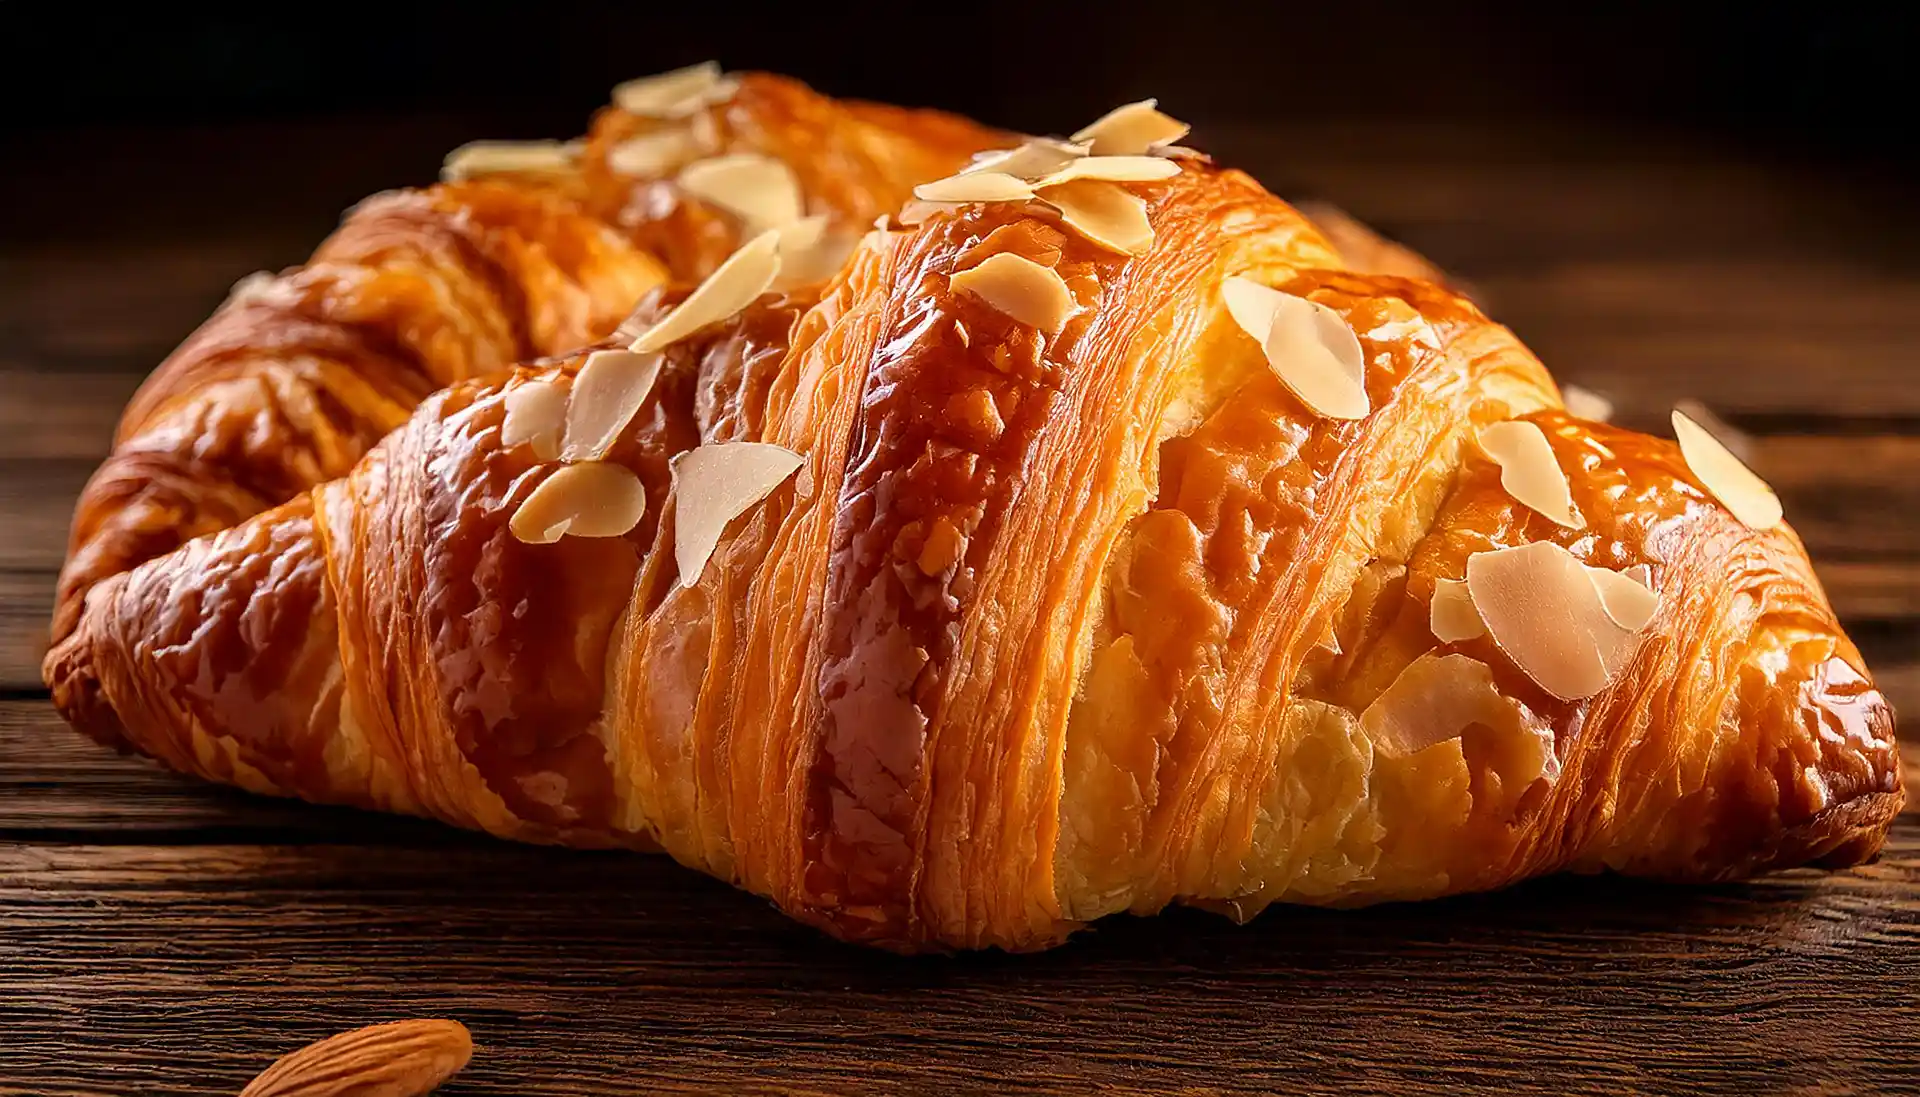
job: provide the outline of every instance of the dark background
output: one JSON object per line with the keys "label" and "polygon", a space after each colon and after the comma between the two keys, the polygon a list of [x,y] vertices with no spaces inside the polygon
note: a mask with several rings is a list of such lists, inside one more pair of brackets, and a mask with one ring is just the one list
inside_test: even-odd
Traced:
{"label": "dark background", "polygon": [[[1701,152],[1866,184],[1880,210],[1913,197],[1911,41],[1892,5],[1591,4],[1404,3],[1332,4],[1186,2],[1074,4],[981,0],[750,4],[696,0],[586,4],[387,3],[114,5],[0,0],[0,239],[31,246],[133,241],[156,232],[272,238],[265,253],[291,263],[326,232],[344,207],[374,190],[432,180],[445,150],[471,139],[578,135],[617,81],[704,59],[791,73],[832,94],[944,107],[1025,132],[1068,132],[1117,103],[1149,95],[1196,126],[1194,142],[1292,198],[1314,197],[1303,157],[1339,145],[1342,157],[1394,161],[1409,132],[1427,135],[1421,158],[1483,164],[1519,155],[1512,135],[1531,132],[1531,160],[1608,162],[1596,139],[1619,133],[1642,159]],[[1912,235],[1878,215],[1862,246],[1899,253]],[[1860,217],[1829,206],[1822,219]]]}
{"label": "dark background", "polygon": [[127,6],[17,1],[0,3],[0,125],[10,130],[142,126],[399,111],[472,114],[527,133],[573,132],[617,80],[712,56],[730,67],[788,71],[832,93],[948,107],[1020,129],[1068,129],[1116,102],[1153,93],[1182,117],[1251,120],[1303,116],[1500,116],[1604,118],[1722,135],[1784,154],[1894,161],[1913,130],[1912,35],[1901,30],[1897,4],[1607,4],[1603,5],[1415,3],[1050,3],[983,0],[749,4],[688,0],[596,4],[370,3]]}

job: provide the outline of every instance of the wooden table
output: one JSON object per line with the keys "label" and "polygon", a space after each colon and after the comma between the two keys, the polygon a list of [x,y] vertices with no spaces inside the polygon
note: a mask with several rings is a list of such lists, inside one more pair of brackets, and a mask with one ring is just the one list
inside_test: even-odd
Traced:
{"label": "wooden table", "polygon": [[[903,960],[827,942],[754,899],[656,858],[522,848],[422,823],[250,798],[114,756],[67,732],[46,702],[37,665],[71,502],[138,379],[249,270],[297,262],[345,205],[370,189],[429,174],[440,150],[475,134],[456,120],[409,119],[177,134],[44,137],[22,150],[0,202],[0,797],[0,1094],[232,1092],[276,1054],[332,1032],[382,1019],[445,1014],[471,1026],[481,1050],[448,1094],[621,1093],[662,1088],[949,1091],[1026,1089],[1364,1091],[1863,1093],[1920,1087],[1920,816],[1904,816],[1880,862],[1848,873],[1793,872],[1742,885],[1688,891],[1602,878],[1543,882],[1497,895],[1349,913],[1276,909],[1245,929],[1197,912],[1111,921],[1046,956]],[[1209,145],[1284,191],[1330,198],[1465,275],[1563,377],[1613,396],[1625,421],[1657,429],[1673,399],[1698,396],[1753,435],[1755,464],[1779,489],[1835,600],[1897,707],[1920,714],[1920,260],[1909,207],[1889,181],[1774,166],[1639,133],[1330,124],[1214,134]]]}

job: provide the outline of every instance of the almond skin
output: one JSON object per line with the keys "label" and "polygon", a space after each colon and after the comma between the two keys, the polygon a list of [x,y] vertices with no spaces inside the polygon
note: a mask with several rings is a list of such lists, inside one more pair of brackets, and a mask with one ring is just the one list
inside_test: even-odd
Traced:
{"label": "almond skin", "polygon": [[424,1097],[464,1067],[472,1055],[470,1031],[456,1021],[441,1019],[416,1019],[370,1026],[329,1037],[284,1056],[259,1075],[242,1092],[240,1097]]}

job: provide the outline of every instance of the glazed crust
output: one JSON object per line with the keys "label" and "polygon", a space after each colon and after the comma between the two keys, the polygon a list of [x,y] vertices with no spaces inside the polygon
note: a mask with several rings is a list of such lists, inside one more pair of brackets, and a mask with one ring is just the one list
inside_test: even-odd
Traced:
{"label": "glazed crust", "polygon": [[672,179],[622,175],[608,165],[614,147],[630,137],[668,132],[685,138],[684,158],[746,153],[778,158],[795,171],[810,213],[825,213],[840,230],[862,229],[909,198],[913,184],[954,171],[975,151],[1011,143],[1015,138],[949,115],[831,100],[784,76],[745,73],[733,98],[687,118],[660,122],[609,107],[597,116],[575,168],[561,173],[503,175],[379,195],[357,205],[303,268],[245,279],[226,304],[152,374],[121,417],[113,454],[86,486],[77,506],[52,629],[57,642],[75,627],[87,590],[100,581],[340,476],[432,392],[464,379],[498,373],[518,362],[570,351],[610,333],[645,293],[670,281],[695,283],[742,241],[738,218],[682,191]]}
{"label": "glazed crust", "polygon": [[[1711,881],[1802,862],[1851,863],[1874,854],[1902,801],[1891,712],[1837,622],[1791,529],[1749,530],[1706,493],[1671,443],[1568,417],[1541,363],[1468,300],[1434,282],[1354,270],[1304,217],[1240,173],[1190,161],[1174,179],[1138,185],[1156,233],[1150,252],[1131,259],[1089,244],[1036,203],[965,206],[913,228],[872,231],[829,284],[760,301],[672,348],[635,426],[609,455],[646,485],[648,514],[626,537],[521,543],[507,519],[555,466],[500,441],[506,395],[540,378],[568,387],[586,351],[439,391],[339,480],[99,584],[47,667],[69,718],[186,771],[270,793],[421,814],[523,840],[663,850],[842,938],[895,948],[1045,948],[1095,917],[1191,902],[1246,919],[1274,901],[1345,905],[1488,889],[1563,869]],[[1545,540],[1598,567],[1649,566],[1660,605],[1629,662],[1601,693],[1573,702],[1547,694],[1486,637],[1443,645],[1429,629],[1429,599],[1472,553]],[[1236,274],[1331,306],[1360,337],[1372,414],[1352,422],[1313,415],[1227,315],[1220,285]],[[717,440],[771,442],[805,456],[801,472],[736,520],[699,576],[677,574],[671,456]],[[1410,754],[1375,743],[1362,714],[1427,655],[1460,655],[1483,667],[1512,721],[1477,723]],[[1538,424],[1572,484],[1581,527],[1559,527],[1508,496],[1476,430],[1515,417]],[[1057,334],[1018,324],[949,282],[996,252],[1013,252],[1060,274],[1076,308]],[[651,298],[641,323],[676,298]]]}

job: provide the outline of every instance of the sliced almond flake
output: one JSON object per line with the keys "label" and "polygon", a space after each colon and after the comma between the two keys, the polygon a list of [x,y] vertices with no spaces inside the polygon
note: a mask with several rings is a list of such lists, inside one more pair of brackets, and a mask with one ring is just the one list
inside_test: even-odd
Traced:
{"label": "sliced almond flake", "polygon": [[1514,420],[1492,424],[1479,431],[1479,444],[1500,467],[1502,487],[1512,498],[1564,528],[1578,528],[1584,524],[1572,501],[1570,483],[1542,429],[1532,422]]}
{"label": "sliced almond flake", "polygon": [[792,169],[779,160],[753,153],[739,153],[698,161],[685,167],[676,178],[677,184],[687,193],[736,215],[745,222],[748,233],[783,227],[801,219],[804,202],[798,180]]}
{"label": "sliced almond flake", "polygon": [[1755,452],[1753,437],[1736,428],[1699,400],[1690,397],[1675,401],[1674,408],[1691,419],[1743,463],[1752,463]]}
{"label": "sliced almond flake", "polygon": [[1709,492],[1739,520],[1750,528],[1761,531],[1779,524],[1783,513],[1779,499],[1768,484],[1754,473],[1709,432],[1679,410],[1672,412],[1672,422],[1681,452],[1689,468]]}
{"label": "sliced almond flake", "polygon": [[962,322],[956,317],[953,322],[953,328],[958,339],[963,347],[970,347],[971,343],[970,334]]}
{"label": "sliced almond flake", "polygon": [[1486,634],[1486,627],[1473,603],[1465,582],[1461,580],[1437,579],[1430,606],[1430,629],[1436,639],[1444,643],[1456,643],[1475,639]]}
{"label": "sliced almond flake", "polygon": [[1034,197],[1033,189],[1026,181],[1001,172],[983,171],[974,173],[955,175],[916,186],[914,190],[915,197],[924,202],[949,203],[973,203],[1023,201]]}
{"label": "sliced almond flake", "polygon": [[960,174],[995,172],[1027,180],[1037,179],[1058,170],[1074,160],[1090,154],[1091,145],[1062,142],[1044,138],[1031,138],[1016,148],[979,153]]}
{"label": "sliced almond flake", "polygon": [[620,109],[632,114],[660,118],[679,118],[730,99],[738,89],[738,80],[724,75],[717,62],[707,61],[679,69],[623,82],[613,89],[613,100]]}
{"label": "sliced almond flake", "polygon": [[1167,179],[1180,173],[1180,165],[1169,159],[1139,155],[1090,156],[1073,160],[1056,171],[1032,183],[1035,190],[1041,190],[1077,180],[1101,180],[1111,182],[1147,182]]}
{"label": "sliced almond flake", "polygon": [[609,169],[618,174],[643,178],[662,178],[701,158],[704,150],[690,130],[682,128],[670,128],[629,138],[611,147],[606,158]]}
{"label": "sliced almond flake", "polygon": [[566,421],[568,401],[566,392],[551,379],[543,378],[519,384],[508,390],[504,400],[506,411],[502,427],[501,444],[507,448],[530,442],[535,456],[543,461],[552,459],[558,455],[560,436]]}
{"label": "sliced almond flake", "polygon": [[780,271],[779,231],[770,229],[755,237],[736,251],[683,301],[632,342],[628,349],[643,354],[661,350],[705,326],[728,319],[745,308],[769,288]]}
{"label": "sliced almond flake", "polygon": [[1516,726],[1536,732],[1542,723],[1521,704],[1498,693],[1489,666],[1462,653],[1440,655],[1429,652],[1411,662],[1360,716],[1360,725],[1378,751],[1388,757],[1405,757],[1456,738],[1475,724],[1500,732]]}
{"label": "sliced almond flake", "polygon": [[936,216],[956,211],[963,207],[961,203],[931,202],[912,200],[904,204],[896,219],[901,225],[910,227],[919,225]]}
{"label": "sliced almond flake", "polygon": [[1150,250],[1155,237],[1143,199],[1111,183],[1086,180],[1049,188],[1041,199],[1060,211],[1063,222],[1094,243],[1122,254],[1141,255]]}
{"label": "sliced almond flake", "polygon": [[1190,147],[1174,144],[1153,145],[1149,150],[1149,154],[1176,160],[1184,160],[1202,163],[1212,163],[1212,158],[1209,154]]}
{"label": "sliced almond flake", "polygon": [[630,532],[646,513],[645,489],[637,477],[624,466],[601,462],[564,465],[540,483],[519,507],[508,522],[511,533],[520,541],[536,544],[552,543],[567,535],[583,537],[618,537]]}
{"label": "sliced almond flake", "polygon": [[1636,572],[1647,573],[1646,565],[1639,565],[1624,572],[1587,565],[1586,570],[1598,593],[1608,617],[1618,626],[1631,632],[1638,632],[1650,622],[1658,606],[1658,594]]}
{"label": "sliced almond flake", "polygon": [[1635,632],[1616,625],[1587,569],[1563,547],[1547,541],[1473,554],[1467,561],[1467,582],[1473,603],[1498,647],[1539,686],[1560,700],[1577,700],[1601,692],[1624,665],[1637,642]]}
{"label": "sliced almond flake", "polygon": [[1139,155],[1148,153],[1153,147],[1175,143],[1189,132],[1191,127],[1158,111],[1156,99],[1147,99],[1116,108],[1072,135],[1071,141],[1091,143],[1092,153],[1099,155]]}
{"label": "sliced almond flake", "polygon": [[1610,422],[1614,409],[1612,402],[1601,394],[1574,384],[1566,384],[1562,386],[1563,401],[1568,414],[1576,418],[1592,422]]}
{"label": "sliced almond flake", "polygon": [[601,350],[591,353],[575,378],[569,402],[561,458],[569,462],[596,461],[604,456],[643,405],[661,371],[662,355],[658,353],[640,354],[625,350]]}
{"label": "sliced almond flake", "polygon": [[1262,345],[1267,360],[1280,380],[1314,413],[1331,418],[1360,420],[1370,412],[1370,403],[1365,387],[1365,357],[1356,335],[1340,314],[1318,302],[1277,291],[1246,278],[1235,276],[1227,278],[1221,291],[1229,312],[1240,328]]}
{"label": "sliced almond flake", "polygon": [[676,456],[670,464],[675,496],[675,552],[681,586],[696,585],[727,526],[734,519],[756,505],[803,466],[804,457],[778,445],[748,442],[729,442],[701,446]]}
{"label": "sliced almond flake", "polygon": [[442,181],[454,182],[487,175],[511,173],[530,174],[563,174],[574,169],[578,150],[569,143],[550,141],[476,141],[459,146],[446,155],[441,170]]}
{"label": "sliced almond flake", "polygon": [[970,294],[1018,322],[1049,333],[1058,331],[1076,308],[1070,291],[1057,272],[1012,252],[999,252],[971,268],[950,277],[952,291]]}
{"label": "sliced almond flake", "polygon": [[827,281],[837,274],[858,242],[856,237],[844,232],[830,231],[830,219],[825,215],[815,215],[795,222],[780,229],[779,249],[781,269],[771,288],[782,292]]}

